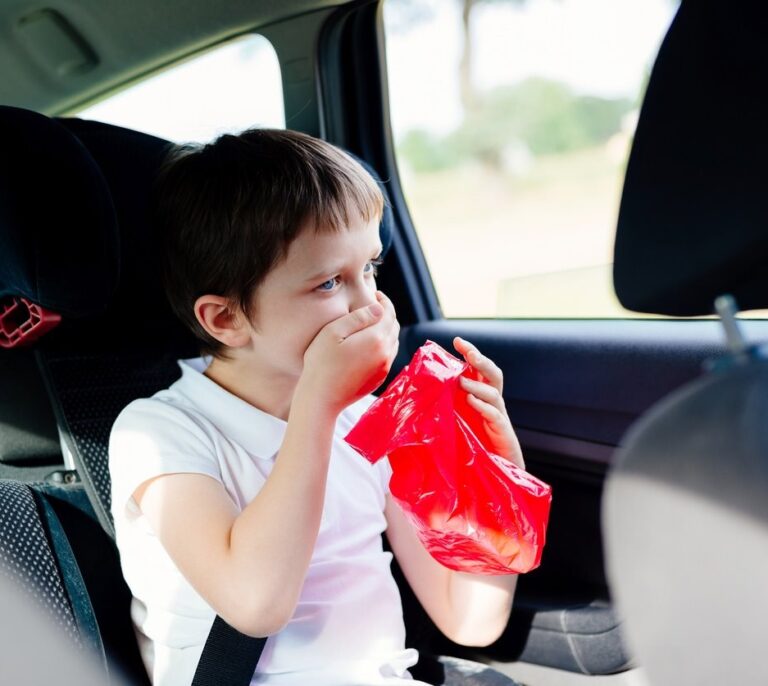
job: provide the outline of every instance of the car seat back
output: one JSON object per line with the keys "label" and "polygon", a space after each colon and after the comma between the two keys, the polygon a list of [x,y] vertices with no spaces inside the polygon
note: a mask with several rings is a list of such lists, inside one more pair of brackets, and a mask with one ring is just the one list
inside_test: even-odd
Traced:
{"label": "car seat back", "polygon": [[110,479],[108,469],[108,444],[111,427],[121,410],[134,399],[150,396],[174,382],[181,375],[176,361],[178,353],[164,352],[148,348],[120,353],[108,352],[79,352],[50,346],[46,343],[38,351],[40,369],[47,383],[62,438],[90,498],[102,527],[114,538],[114,530],[110,508]]}
{"label": "car seat back", "polygon": [[[104,672],[92,663],[91,656],[72,649],[71,642],[60,634],[55,626],[48,622],[46,615],[33,604],[26,593],[19,593],[16,585],[0,575],[0,595],[3,599],[3,611],[0,623],[0,663],[2,667],[3,684],[76,684],[80,686],[105,686]],[[118,686],[118,682],[112,679],[111,686]]]}
{"label": "car seat back", "polygon": [[0,435],[0,479],[23,474],[35,475],[31,480],[42,477],[62,463],[61,449],[55,421],[43,382],[40,376],[33,351],[24,348],[16,350],[3,350],[0,354],[0,378],[4,392],[0,393],[0,426],[4,427]]}
{"label": "car seat back", "polygon": [[650,411],[627,435],[616,467],[607,484],[604,518],[608,541],[608,569],[618,606],[626,618],[626,634],[654,686],[681,684],[765,684],[765,666],[760,658],[765,642],[765,618],[768,613],[768,596],[764,591],[768,561],[768,360],[756,352],[748,361],[720,361],[724,366],[673,394]]}
{"label": "car seat back", "polygon": [[768,59],[763,48],[768,8],[754,0],[741,0],[727,8],[710,0],[683,1],[654,66],[627,169],[616,242],[615,285],[622,304],[638,311],[678,315],[709,315],[717,305],[731,353],[709,364],[705,375],[667,397],[642,417],[625,437],[606,484],[603,511],[607,567],[613,595],[626,622],[627,637],[652,686],[766,683],[762,660],[768,599],[764,589],[768,570],[768,359],[761,347],[742,340],[735,317],[737,304],[750,308],[768,307],[768,213],[765,202],[768,107],[759,92],[768,79]]}
{"label": "car seat back", "polygon": [[92,607],[72,551],[58,519],[43,495],[22,483],[4,480],[0,482],[0,575],[15,583],[29,594],[49,619],[59,627],[76,650],[89,649],[99,660],[106,673],[106,662]]}
{"label": "car seat back", "polygon": [[[119,127],[78,120],[58,120],[55,124],[70,132],[85,148],[102,175],[113,203],[117,227],[118,279],[111,299],[102,311],[85,319],[66,321],[37,344],[38,361],[52,400],[63,441],[84,484],[101,524],[110,535],[114,536],[110,507],[110,487],[107,452],[109,432],[119,412],[133,399],[150,396],[176,380],[181,375],[175,359],[197,355],[196,345],[174,316],[163,295],[159,263],[159,240],[152,230],[149,214],[151,184],[170,143],[158,138]],[[93,288],[103,288],[102,284],[94,283]]]}
{"label": "car seat back", "polygon": [[[0,345],[0,368],[3,372],[2,420],[10,426],[2,431],[3,474],[30,475],[33,464],[60,466],[63,456],[53,456],[59,443],[79,459],[73,465],[95,493],[89,463],[113,417],[102,420],[103,413],[119,412],[110,401],[112,391],[104,386],[105,379],[114,380],[118,364],[110,365],[111,377],[100,369],[102,387],[93,389],[83,380],[99,381],[84,369],[83,340],[91,343],[98,352],[111,349],[103,315],[113,296],[119,273],[117,225],[112,201],[102,173],[80,141],[58,124],[41,115],[16,108],[0,107],[0,131],[7,142],[0,167],[0,247],[1,343],[33,343],[33,347],[7,349]],[[129,616],[130,593],[123,580],[114,543],[105,535],[80,485],[56,486],[53,477],[74,476],[74,472],[56,472],[47,483],[36,483],[32,492],[26,485],[4,481],[2,524],[6,535],[2,543],[8,571],[17,571],[25,588],[44,596],[76,643],[95,646],[103,666],[116,664],[138,684],[147,683]],[[51,408],[41,399],[41,369],[44,373],[60,435],[53,438],[49,426]],[[39,322],[58,320],[42,341],[35,340]],[[53,583],[58,577],[65,581],[42,595],[37,582]],[[21,546],[24,540],[37,551],[31,558]],[[105,432],[100,421],[110,422]]]}
{"label": "car seat back", "polygon": [[109,538],[99,525],[82,487],[41,483],[29,484],[0,479],[0,575],[32,599],[52,625],[62,634],[73,649],[87,657],[100,672],[104,683],[131,683],[138,686],[149,684],[142,664],[129,618],[130,592],[122,580],[117,552]]}

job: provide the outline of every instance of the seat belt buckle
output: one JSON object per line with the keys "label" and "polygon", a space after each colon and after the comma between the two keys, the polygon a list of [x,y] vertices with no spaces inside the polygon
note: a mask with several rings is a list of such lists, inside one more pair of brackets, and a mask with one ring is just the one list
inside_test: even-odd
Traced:
{"label": "seat belt buckle", "polygon": [[61,320],[61,315],[46,309],[23,297],[11,296],[0,300],[0,348],[17,348],[29,345],[59,324]]}

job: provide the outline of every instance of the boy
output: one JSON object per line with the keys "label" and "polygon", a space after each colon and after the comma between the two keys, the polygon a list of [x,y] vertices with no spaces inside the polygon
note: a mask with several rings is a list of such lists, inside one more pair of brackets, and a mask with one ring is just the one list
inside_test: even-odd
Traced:
{"label": "boy", "polygon": [[[162,170],[157,188],[157,220],[165,238],[166,288],[173,309],[200,340],[203,358],[179,361],[183,376],[168,389],[130,404],[117,419],[109,441],[113,513],[123,572],[134,596],[132,613],[144,660],[155,685],[190,684],[215,614],[248,635],[269,637],[252,683],[352,685],[414,683],[406,670],[417,661],[416,651],[405,649],[401,603],[380,538],[384,529],[409,583],[434,622],[450,638],[466,645],[486,645],[500,636],[509,616],[516,576],[479,577],[449,571],[430,558],[388,492],[389,468],[386,459],[371,467],[341,440],[374,398],[369,394],[383,382],[397,352],[399,328],[391,302],[374,286],[381,250],[379,227],[384,201],[378,186],[357,162],[327,143],[293,131],[250,130],[237,136],[225,135],[210,145],[178,147]],[[525,466],[501,398],[502,373],[470,344],[457,338],[454,345],[488,382],[466,381],[465,387],[499,453]]]}

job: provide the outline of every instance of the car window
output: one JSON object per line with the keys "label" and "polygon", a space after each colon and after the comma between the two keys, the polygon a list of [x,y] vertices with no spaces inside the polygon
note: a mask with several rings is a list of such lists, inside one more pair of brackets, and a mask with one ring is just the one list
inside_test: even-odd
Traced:
{"label": "car window", "polygon": [[384,11],[391,114],[399,171],[409,209],[427,260],[445,317],[492,317],[579,318],[636,316],[620,307],[611,285],[613,240],[626,160],[651,66],[678,4],[671,0],[385,0]]}
{"label": "car window", "polygon": [[115,124],[157,135],[176,142],[189,141],[206,142],[223,133],[243,130],[250,127],[285,128],[285,119],[280,68],[276,53],[270,42],[261,35],[248,35],[218,46],[172,66],[97,103],[77,112],[77,116]]}

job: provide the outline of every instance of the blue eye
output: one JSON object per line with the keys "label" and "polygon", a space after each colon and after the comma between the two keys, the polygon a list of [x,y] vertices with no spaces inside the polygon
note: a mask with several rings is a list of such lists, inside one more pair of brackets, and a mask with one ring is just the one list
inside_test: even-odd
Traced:
{"label": "blue eye", "polygon": [[317,290],[324,291],[328,292],[333,290],[337,283],[338,277],[334,277],[321,284],[317,287]]}

